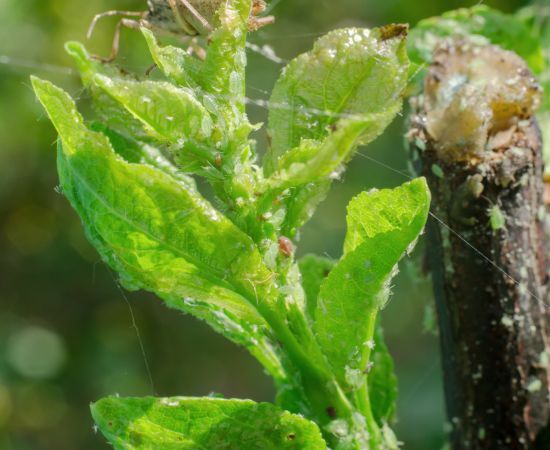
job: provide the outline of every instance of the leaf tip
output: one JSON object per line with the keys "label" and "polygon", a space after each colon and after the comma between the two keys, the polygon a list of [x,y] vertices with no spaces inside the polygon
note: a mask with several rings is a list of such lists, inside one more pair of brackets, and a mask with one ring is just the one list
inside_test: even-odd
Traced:
{"label": "leaf tip", "polygon": [[34,75],[31,75],[30,78],[32,86],[35,92],[42,90],[42,89],[46,82],[46,80],[44,80]]}
{"label": "leaf tip", "polygon": [[43,104],[45,99],[48,94],[48,91],[52,89],[58,89],[53,83],[35,76],[31,74],[30,80],[34,91],[39,101]]}
{"label": "leaf tip", "polygon": [[431,201],[431,192],[426,178],[422,176],[423,177],[418,177],[413,179],[405,184],[404,186],[409,186],[411,190],[415,191],[424,196],[427,203],[429,204]]}
{"label": "leaf tip", "polygon": [[101,428],[102,425],[104,420],[104,415],[102,412],[102,402],[106,399],[102,399],[96,402],[91,402],[89,406],[91,415],[93,420],[97,426]]}
{"label": "leaf tip", "polygon": [[75,60],[82,60],[86,61],[89,59],[89,55],[84,45],[77,41],[67,41],[64,47],[66,52]]}
{"label": "leaf tip", "polygon": [[141,32],[145,40],[151,54],[156,63],[158,64],[157,57],[157,52],[159,51],[159,47],[158,42],[153,32],[145,27],[141,27]]}
{"label": "leaf tip", "polygon": [[99,399],[98,401],[90,403],[90,412],[95,423],[102,429],[107,425],[112,426],[113,417],[116,417],[120,411],[118,411],[123,404],[120,398],[115,396],[109,396]]}
{"label": "leaf tip", "polygon": [[428,183],[426,177],[422,176],[420,177],[418,177],[410,181],[411,184],[416,184],[421,185],[427,188],[428,188]]}
{"label": "leaf tip", "polygon": [[141,27],[141,29],[140,29],[142,34],[145,38],[148,44],[151,43],[156,43],[156,39],[154,34],[152,31],[145,27]]}

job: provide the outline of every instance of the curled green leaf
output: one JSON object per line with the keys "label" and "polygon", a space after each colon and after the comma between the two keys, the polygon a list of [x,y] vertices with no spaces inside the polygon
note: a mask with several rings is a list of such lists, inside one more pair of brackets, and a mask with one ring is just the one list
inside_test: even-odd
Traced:
{"label": "curled green leaf", "polygon": [[[279,160],[286,152],[299,146],[303,139],[312,139],[321,142],[335,130],[341,130],[352,124],[369,122],[372,128],[365,134],[359,132],[352,144],[364,144],[370,141],[388,125],[400,108],[403,91],[407,83],[408,63],[405,44],[408,29],[400,24],[371,30],[352,28],[333,31],[317,41],[313,50],[294,59],[284,70],[275,87],[270,101],[269,130],[272,141],[270,150],[265,161],[269,174],[280,167]],[[350,152],[351,148],[346,148],[343,152]]]}
{"label": "curled green leaf", "polygon": [[[49,82],[33,79],[33,87],[59,133],[58,170],[63,191],[83,221],[88,237],[108,264],[119,273],[125,286],[131,289],[144,289],[155,292],[171,306],[195,314],[235,341],[252,349],[277,377],[281,374],[276,357],[265,339],[258,340],[269,328],[256,309],[260,301],[268,301],[272,297],[269,293],[271,276],[252,240],[209,204],[193,189],[164,170],[143,164],[129,163],[116,154],[106,136],[88,129],[70,97]],[[263,346],[265,351],[254,351],[256,345]]]}
{"label": "curled green leaf", "polygon": [[145,139],[148,137],[144,130],[141,122],[137,119],[118,102],[114,99],[103,89],[95,83],[95,75],[100,74],[112,78],[118,78],[125,79],[128,77],[122,71],[115,66],[104,64],[92,57],[81,43],[77,42],[68,42],[65,46],[66,51],[73,59],[80,74],[83,85],[88,91],[91,98],[94,111],[101,120],[112,129],[127,136],[131,136],[136,139]]}
{"label": "curled green leaf", "polygon": [[344,167],[354,154],[358,146],[372,141],[385,129],[401,108],[403,94],[407,83],[408,61],[405,45],[407,27],[399,24],[371,30],[351,28],[334,31],[317,41],[313,50],[298,57],[285,68],[275,87],[270,101],[269,116],[269,131],[271,138],[271,147],[264,160],[264,170],[269,177],[266,184],[268,191],[280,192],[288,189],[284,196],[286,216],[282,224],[282,231],[291,237],[308,220],[318,203],[324,199],[332,180],[338,178]]}
{"label": "curled green leaf", "polygon": [[348,161],[356,147],[362,140],[369,141],[380,134],[380,120],[385,121],[389,115],[393,117],[401,106],[399,102],[388,108],[384,113],[380,114],[358,116],[352,119],[340,120],[335,127],[333,132],[321,143],[309,140],[303,140],[300,146],[284,155],[279,165],[281,169],[274,173],[269,180],[271,188],[284,189],[316,182],[323,179],[337,178],[344,163]]}
{"label": "curled green leaf", "polygon": [[190,176],[180,171],[163,151],[147,142],[143,142],[124,135],[98,122],[93,122],[89,128],[93,131],[97,131],[107,136],[115,152],[124,158],[127,162],[148,165],[155,167],[167,173],[175,180],[179,181],[188,189],[196,191],[197,189],[195,180]]}
{"label": "curled green leaf", "polygon": [[193,88],[200,85],[200,72],[202,68],[202,62],[183,49],[172,46],[159,46],[155,36],[152,31],[146,28],[142,28],[142,32],[148,45],[151,54],[155,63],[164,74],[178,85]]}
{"label": "curled green leaf", "polygon": [[144,81],[140,82],[110,78],[104,75],[98,74],[94,78],[95,83],[122,105],[138,120],[142,122],[151,136],[162,142],[171,143],[181,142],[182,147],[187,139],[201,142],[206,140],[212,135],[213,127],[213,122],[208,112],[189,90],[176,87],[169,83],[153,81]]}
{"label": "curled green leaf", "polygon": [[348,230],[344,247],[344,255],[321,285],[317,302],[314,329],[320,344],[341,383],[354,391],[364,387],[369,369],[370,345],[374,335],[377,313],[389,298],[391,280],[396,272],[396,265],[406,252],[410,251],[424,227],[429,210],[430,196],[425,179],[417,179],[396,189],[365,192],[354,198],[348,207]]}

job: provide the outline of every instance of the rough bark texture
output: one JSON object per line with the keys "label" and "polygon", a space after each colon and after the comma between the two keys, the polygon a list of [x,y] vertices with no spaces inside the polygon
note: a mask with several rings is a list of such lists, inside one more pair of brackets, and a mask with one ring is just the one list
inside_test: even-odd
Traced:
{"label": "rough bark texture", "polygon": [[460,161],[442,158],[441,147],[428,133],[424,98],[420,97],[413,101],[413,112],[408,136],[417,171],[427,177],[433,195],[432,214],[428,226],[428,256],[436,301],[440,333],[447,411],[451,429],[451,445],[454,450],[497,449],[550,449],[550,443],[547,439],[549,414],[549,301],[547,293],[548,265],[544,250],[544,217],[541,139],[536,121],[532,118],[509,122],[511,126],[492,135],[482,156],[477,155]]}

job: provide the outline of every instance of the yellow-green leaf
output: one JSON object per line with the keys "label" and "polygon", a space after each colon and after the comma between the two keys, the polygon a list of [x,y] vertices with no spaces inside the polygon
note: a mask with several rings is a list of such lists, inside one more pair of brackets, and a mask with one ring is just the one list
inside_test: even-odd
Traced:
{"label": "yellow-green leaf", "polygon": [[110,397],[99,401],[91,406],[93,417],[101,431],[117,450],[214,450],[218,449],[235,450],[326,450],[326,445],[317,426],[303,417],[286,412],[271,404],[254,402],[249,400],[229,400],[210,398],[187,398],[183,397],[161,398],[126,398]]}
{"label": "yellow-green leaf", "polygon": [[395,189],[365,192],[354,198],[348,207],[348,230],[344,247],[344,255],[321,285],[317,302],[314,329],[320,344],[341,383],[351,389],[357,389],[364,385],[369,370],[370,344],[374,335],[377,313],[389,298],[391,280],[396,272],[397,264],[406,252],[410,250],[423,229],[429,211],[430,195],[425,179],[418,179]]}

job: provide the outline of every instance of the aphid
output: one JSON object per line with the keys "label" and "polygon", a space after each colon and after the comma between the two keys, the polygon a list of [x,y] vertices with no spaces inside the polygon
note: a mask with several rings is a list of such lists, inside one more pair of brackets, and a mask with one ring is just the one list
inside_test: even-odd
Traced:
{"label": "aphid", "polygon": [[222,155],[219,153],[217,153],[215,157],[214,163],[217,168],[221,168],[221,167],[223,163]]}
{"label": "aphid", "polygon": [[295,249],[293,244],[291,240],[285,236],[281,236],[278,241],[279,246],[279,250],[283,255],[287,257],[291,257],[293,254]]}
{"label": "aphid", "polygon": [[[121,28],[125,27],[133,29],[144,27],[156,32],[160,32],[183,36],[208,36],[213,30],[211,24],[217,11],[225,0],[148,0],[148,11],[126,11],[114,10],[101,13],[95,16],[88,31],[87,37],[91,38],[98,21],[105,17],[118,16],[122,17],[116,27],[110,57],[102,58],[106,63],[114,60],[118,54]],[[266,10],[266,4],[264,0],[253,0],[248,24],[250,30],[254,31],[264,26],[274,22],[274,16],[256,17]],[[133,17],[138,19],[129,19]]]}
{"label": "aphid", "polygon": [[487,210],[489,217],[492,230],[495,231],[505,228],[506,222],[506,218],[504,214],[498,205],[494,204]]}

